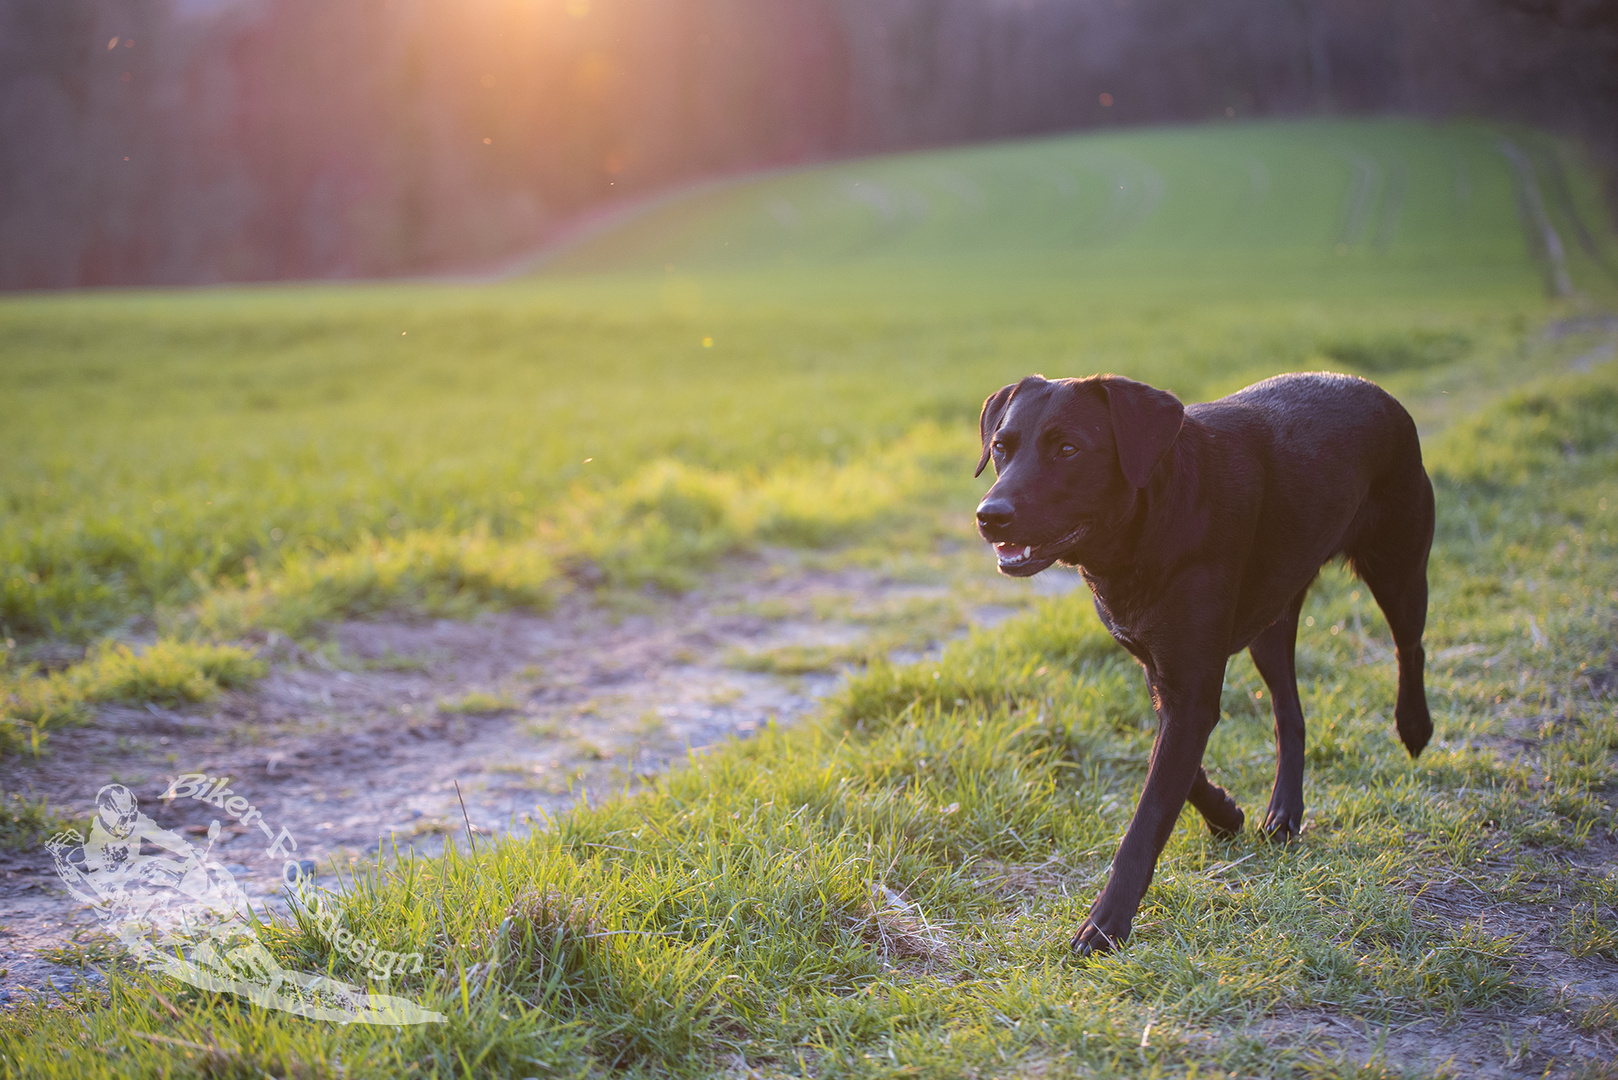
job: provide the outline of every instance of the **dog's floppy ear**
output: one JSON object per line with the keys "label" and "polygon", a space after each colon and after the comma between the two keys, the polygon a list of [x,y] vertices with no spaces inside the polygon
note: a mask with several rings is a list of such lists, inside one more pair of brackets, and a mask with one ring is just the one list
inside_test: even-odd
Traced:
{"label": "dog's floppy ear", "polygon": [[1116,376],[1103,376],[1098,381],[1107,394],[1114,436],[1120,467],[1126,479],[1134,488],[1144,488],[1154,468],[1173,444],[1183,424],[1185,407],[1174,395],[1142,383]]}
{"label": "dog's floppy ear", "polygon": [[1000,423],[1013,394],[1019,384],[1008,384],[997,391],[985,400],[980,416],[980,433],[982,444],[982,453],[973,477],[980,476],[990,459],[992,438]]}

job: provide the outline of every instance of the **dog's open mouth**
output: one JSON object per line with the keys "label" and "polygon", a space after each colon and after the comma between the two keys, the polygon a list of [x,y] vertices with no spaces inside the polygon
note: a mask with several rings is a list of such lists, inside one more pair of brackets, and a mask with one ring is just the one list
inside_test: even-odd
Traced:
{"label": "dog's open mouth", "polygon": [[1045,557],[1036,552],[1032,546],[1015,544],[1008,542],[993,543],[1000,572],[1013,576],[1029,576],[1048,568],[1055,560],[1055,556]]}
{"label": "dog's open mouth", "polygon": [[1054,542],[1032,545],[1007,541],[991,542],[996,554],[999,571],[1010,576],[1026,577],[1039,573],[1053,564],[1088,530],[1088,525],[1081,525]]}
{"label": "dog's open mouth", "polygon": [[1013,566],[1020,565],[1032,559],[1032,546],[1019,545],[1008,542],[998,542],[993,544],[1000,566]]}

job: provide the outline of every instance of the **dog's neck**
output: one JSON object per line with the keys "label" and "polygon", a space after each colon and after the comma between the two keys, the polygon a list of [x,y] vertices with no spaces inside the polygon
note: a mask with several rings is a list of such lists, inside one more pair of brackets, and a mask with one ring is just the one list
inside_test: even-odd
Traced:
{"label": "dog's neck", "polygon": [[1209,526],[1209,513],[1193,461],[1195,450],[1190,444],[1201,433],[1182,429],[1182,435],[1142,489],[1135,489],[1127,506],[1062,562],[1076,566],[1095,596],[1098,612],[1112,633],[1126,644],[1134,610],[1150,608],[1175,576],[1177,569],[1200,546]]}
{"label": "dog's neck", "polygon": [[1078,569],[1094,589],[1096,582],[1121,579],[1132,577],[1136,561],[1134,555],[1149,518],[1152,500],[1148,491],[1140,489],[1130,489],[1125,503],[1121,509],[1087,529],[1074,548],[1059,560]]}

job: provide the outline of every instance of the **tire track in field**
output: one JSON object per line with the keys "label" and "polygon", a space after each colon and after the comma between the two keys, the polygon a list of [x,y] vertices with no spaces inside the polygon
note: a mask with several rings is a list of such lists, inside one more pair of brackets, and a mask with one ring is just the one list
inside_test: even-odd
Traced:
{"label": "tire track in field", "polygon": [[1337,245],[1352,250],[1360,244],[1371,221],[1377,202],[1377,196],[1382,185],[1382,170],[1374,158],[1359,151],[1349,150],[1342,153],[1351,170],[1350,186],[1344,201],[1338,234]]}

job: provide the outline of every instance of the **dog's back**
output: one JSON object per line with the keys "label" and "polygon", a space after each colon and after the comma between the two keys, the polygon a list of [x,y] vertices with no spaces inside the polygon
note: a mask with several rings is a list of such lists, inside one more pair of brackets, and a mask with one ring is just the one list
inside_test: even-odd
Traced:
{"label": "dog's back", "polygon": [[1407,411],[1378,385],[1354,376],[1326,373],[1301,373],[1276,376],[1215,401],[1187,407],[1187,420],[1212,437],[1204,444],[1215,456],[1245,459],[1256,474],[1263,492],[1258,524],[1260,531],[1278,529],[1294,541],[1309,535],[1310,556],[1323,562],[1350,541],[1349,527],[1370,494],[1391,480],[1404,487],[1416,473],[1425,480],[1417,431]]}
{"label": "dog's back", "polygon": [[1380,474],[1394,458],[1412,458],[1420,464],[1420,449],[1415,426],[1408,413],[1392,396],[1370,381],[1355,376],[1322,372],[1281,374],[1214,401],[1187,407],[1186,417],[1212,430],[1286,449],[1286,453],[1264,455],[1284,473],[1306,473],[1310,483],[1349,480],[1351,474]]}

